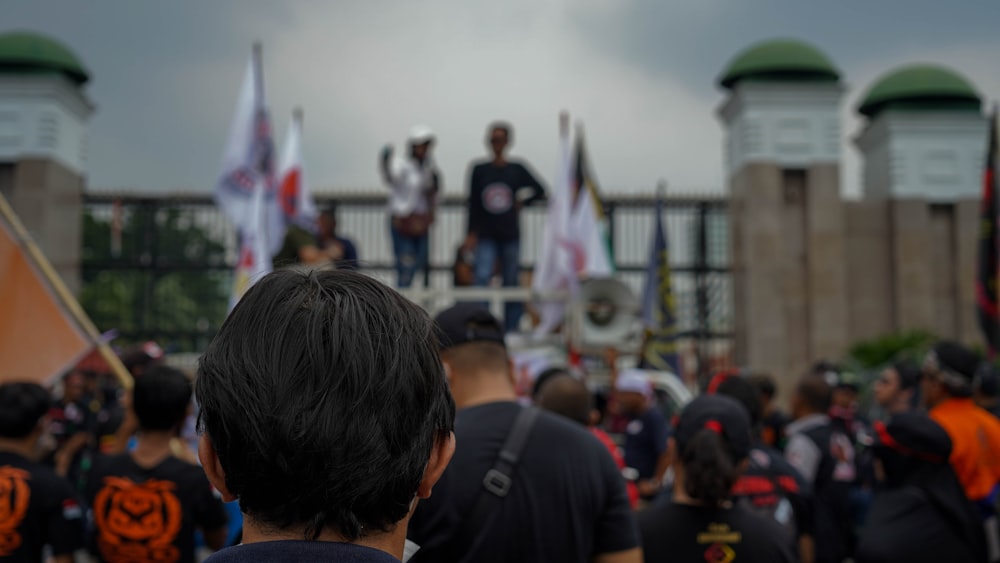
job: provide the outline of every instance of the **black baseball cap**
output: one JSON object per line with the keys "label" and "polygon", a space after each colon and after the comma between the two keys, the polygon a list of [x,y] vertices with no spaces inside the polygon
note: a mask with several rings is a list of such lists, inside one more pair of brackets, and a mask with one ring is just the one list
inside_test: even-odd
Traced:
{"label": "black baseball cap", "polygon": [[722,436],[729,445],[738,460],[747,457],[751,448],[751,424],[750,417],[745,407],[733,398],[720,395],[700,395],[688,404],[682,412],[675,428],[675,438],[680,450],[701,430],[708,429]]}
{"label": "black baseball cap", "polygon": [[905,457],[911,457],[934,463],[942,464],[947,463],[952,449],[952,442],[946,431],[929,417],[918,413],[902,413],[893,417],[887,424],[877,421],[874,426],[876,433],[875,447],[877,452],[881,448],[886,448],[892,450]]}
{"label": "black baseball cap", "polygon": [[493,342],[505,345],[503,325],[491,314],[489,310],[479,305],[466,303],[455,305],[441,312],[434,318],[442,350],[463,344],[474,342]]}

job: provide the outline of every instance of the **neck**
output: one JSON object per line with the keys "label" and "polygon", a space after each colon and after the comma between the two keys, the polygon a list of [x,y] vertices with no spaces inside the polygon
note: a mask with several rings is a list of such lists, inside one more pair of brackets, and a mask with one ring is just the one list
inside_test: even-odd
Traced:
{"label": "neck", "polygon": [[498,374],[479,374],[466,377],[453,377],[452,392],[458,409],[466,408],[492,402],[511,401],[517,401],[517,394],[508,377]]}
{"label": "neck", "polygon": [[[388,553],[397,559],[402,560],[404,551],[407,526],[413,511],[389,530],[389,532],[380,532],[351,541],[335,530],[326,529],[313,541],[347,543],[379,550]],[[304,527],[295,527],[279,530],[265,524],[258,523],[255,519],[243,512],[243,525],[242,544],[247,544],[285,540],[302,541],[312,538],[307,538]]]}
{"label": "neck", "polygon": [[493,160],[493,164],[498,165],[503,165],[507,163],[503,154],[495,154]]}
{"label": "neck", "polygon": [[151,466],[156,465],[173,454],[170,446],[171,440],[174,436],[174,432],[170,431],[158,431],[140,430],[137,436],[137,441],[136,446],[131,455],[138,464],[144,466]]}
{"label": "neck", "polygon": [[32,436],[20,439],[6,438],[0,438],[0,451],[14,453],[23,457],[30,459],[34,458],[36,439]]}

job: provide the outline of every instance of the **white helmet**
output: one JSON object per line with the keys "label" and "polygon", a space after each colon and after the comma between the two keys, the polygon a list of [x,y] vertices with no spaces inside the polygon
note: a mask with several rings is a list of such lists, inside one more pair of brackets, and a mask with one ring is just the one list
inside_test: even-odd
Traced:
{"label": "white helmet", "polygon": [[407,140],[410,145],[419,145],[428,142],[434,141],[435,136],[430,127],[421,124],[413,127],[410,131]]}

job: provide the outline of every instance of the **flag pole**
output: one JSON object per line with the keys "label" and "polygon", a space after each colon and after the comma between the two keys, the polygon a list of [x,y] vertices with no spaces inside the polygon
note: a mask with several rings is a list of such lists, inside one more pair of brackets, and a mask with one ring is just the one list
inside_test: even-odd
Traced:
{"label": "flag pole", "polygon": [[0,193],[0,213],[11,227],[20,246],[49,284],[57,298],[87,335],[122,386],[127,390],[132,389],[133,379],[120,360],[101,337],[97,329],[36,244],[4,196]]}

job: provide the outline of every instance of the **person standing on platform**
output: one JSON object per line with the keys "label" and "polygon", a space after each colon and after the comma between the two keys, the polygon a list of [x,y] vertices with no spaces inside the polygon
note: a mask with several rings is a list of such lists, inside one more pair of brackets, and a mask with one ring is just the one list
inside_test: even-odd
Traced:
{"label": "person standing on platform", "polygon": [[441,189],[441,176],[430,155],[435,141],[434,133],[428,126],[418,125],[412,129],[407,139],[408,151],[407,155],[394,158],[391,145],[386,145],[381,154],[380,169],[383,179],[390,189],[388,208],[398,288],[409,288],[418,270],[428,268],[429,246],[429,230],[434,221],[437,197]]}
{"label": "person standing on platform", "polygon": [[[493,276],[495,264],[499,263],[503,287],[517,287],[519,283],[520,261],[520,236],[519,213],[522,207],[545,199],[545,188],[523,162],[506,158],[506,151],[513,138],[512,126],[504,122],[495,122],[489,126],[487,140],[493,157],[471,164],[469,177],[468,216],[467,234],[462,250],[475,252],[475,285],[479,287],[489,286]],[[504,326],[508,333],[517,331],[524,306],[522,302],[506,302],[504,312]]]}

